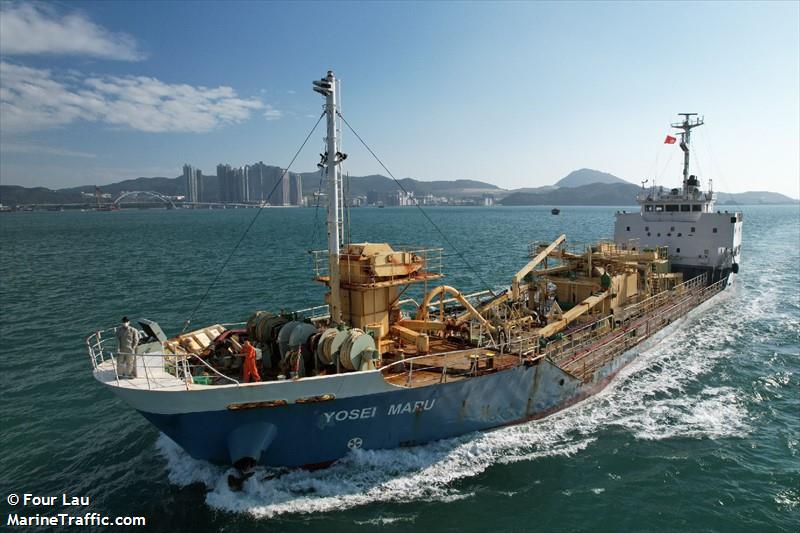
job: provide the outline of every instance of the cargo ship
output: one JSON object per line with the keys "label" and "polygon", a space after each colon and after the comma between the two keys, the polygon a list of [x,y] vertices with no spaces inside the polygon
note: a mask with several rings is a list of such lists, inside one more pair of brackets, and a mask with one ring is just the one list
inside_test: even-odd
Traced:
{"label": "cargo ship", "polygon": [[[688,113],[676,124],[684,153],[682,188],[641,188],[638,212],[617,212],[613,239],[578,246],[561,234],[551,242],[529,245],[529,256],[504,289],[467,294],[443,283],[442,248],[401,248],[388,243],[344,242],[341,219],[345,203],[342,190],[340,86],[332,71],[312,86],[325,98],[326,147],[320,166],[326,178],[328,249],[314,253],[314,278],[328,288],[324,304],[290,313],[256,311],[240,324],[216,324],[168,337],[152,319],[135,320],[143,336],[135,351],[135,377],[119,375],[113,328],[96,331],[85,339],[95,378],[195,458],[239,469],[230,482],[240,485],[257,465],[315,468],[328,465],[356,449],[389,449],[411,446],[542,418],[596,394],[645,349],[664,338],[688,317],[713,305],[719,295],[731,287],[739,270],[742,214],[714,212],[715,193],[700,191],[698,177],[689,174],[690,132],[704,121]],[[246,383],[242,378],[242,346],[247,340],[255,347],[260,381]],[[419,303],[406,295],[412,286],[422,295]]]}

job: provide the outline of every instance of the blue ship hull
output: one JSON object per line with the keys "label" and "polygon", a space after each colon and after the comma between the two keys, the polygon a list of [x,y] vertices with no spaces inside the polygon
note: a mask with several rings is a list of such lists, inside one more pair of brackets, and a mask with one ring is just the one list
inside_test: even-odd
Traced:
{"label": "blue ship hull", "polygon": [[621,368],[636,356],[637,352],[629,352],[598,371],[596,381],[584,384],[547,361],[461,381],[309,404],[290,404],[275,407],[175,414],[141,413],[151,422],[195,458],[219,464],[231,464],[244,457],[256,458],[260,464],[272,466],[309,467],[323,466],[345,456],[351,448],[386,449],[415,445],[540,418],[580,401],[602,389]]}

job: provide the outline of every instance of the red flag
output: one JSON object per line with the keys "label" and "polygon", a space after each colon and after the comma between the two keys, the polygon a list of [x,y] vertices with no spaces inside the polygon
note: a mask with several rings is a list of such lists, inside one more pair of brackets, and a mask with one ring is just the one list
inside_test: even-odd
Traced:
{"label": "red flag", "polygon": [[667,135],[664,141],[664,144],[673,144],[677,141],[676,137],[675,137],[668,135]]}

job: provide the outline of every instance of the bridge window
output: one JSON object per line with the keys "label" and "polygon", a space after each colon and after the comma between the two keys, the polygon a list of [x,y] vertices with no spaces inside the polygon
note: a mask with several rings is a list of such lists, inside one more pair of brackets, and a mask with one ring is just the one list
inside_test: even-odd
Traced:
{"label": "bridge window", "polygon": [[692,211],[695,212],[700,212],[701,210],[701,205],[699,204],[692,204]]}
{"label": "bridge window", "polygon": [[626,231],[630,231],[630,226],[627,226],[626,229]]}
{"label": "bridge window", "polygon": [[690,205],[688,204],[682,204],[680,207],[681,212],[689,212],[690,210]]}
{"label": "bridge window", "polygon": [[676,253],[680,253],[680,248],[676,248]]}
{"label": "bridge window", "polygon": [[690,230],[691,233],[694,233],[696,231],[695,227],[691,227]]}
{"label": "bridge window", "polygon": [[715,226],[712,230],[712,233],[717,233],[717,231],[718,231],[716,227]]}
{"label": "bridge window", "polygon": [[664,206],[662,205],[656,205],[655,207],[655,211],[658,212],[663,212],[664,210]]}
{"label": "bridge window", "polygon": [[669,212],[678,212],[679,208],[680,207],[676,204],[671,204],[673,205],[666,205],[666,211]]}
{"label": "bridge window", "polygon": [[646,205],[645,206],[645,211],[648,212],[652,212],[653,210],[653,205],[648,204]]}

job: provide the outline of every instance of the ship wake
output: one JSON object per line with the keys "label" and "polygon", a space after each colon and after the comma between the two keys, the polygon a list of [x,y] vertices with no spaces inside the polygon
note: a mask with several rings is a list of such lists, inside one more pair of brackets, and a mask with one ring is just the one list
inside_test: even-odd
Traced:
{"label": "ship wake", "polygon": [[226,479],[231,470],[192,459],[165,435],[158,437],[157,448],[166,459],[170,481],[180,487],[199,482],[207,487],[206,503],[213,508],[267,518],[289,513],[315,513],[345,509],[377,502],[450,501],[472,497],[470,484],[463,481],[480,474],[492,465],[541,460],[548,457],[573,455],[581,452],[602,437],[604,431],[629,432],[634,439],[704,438],[709,439],[745,436],[749,431],[747,411],[739,391],[731,387],[703,385],[718,380],[703,378],[719,370],[719,364],[732,355],[739,337],[747,333],[732,324],[736,298],[717,305],[714,309],[695,319],[638,358],[603,392],[584,402],[542,420],[484,433],[468,435],[413,448],[379,451],[357,450],[327,469],[312,471],[261,468],[245,483],[242,492],[231,492]]}

